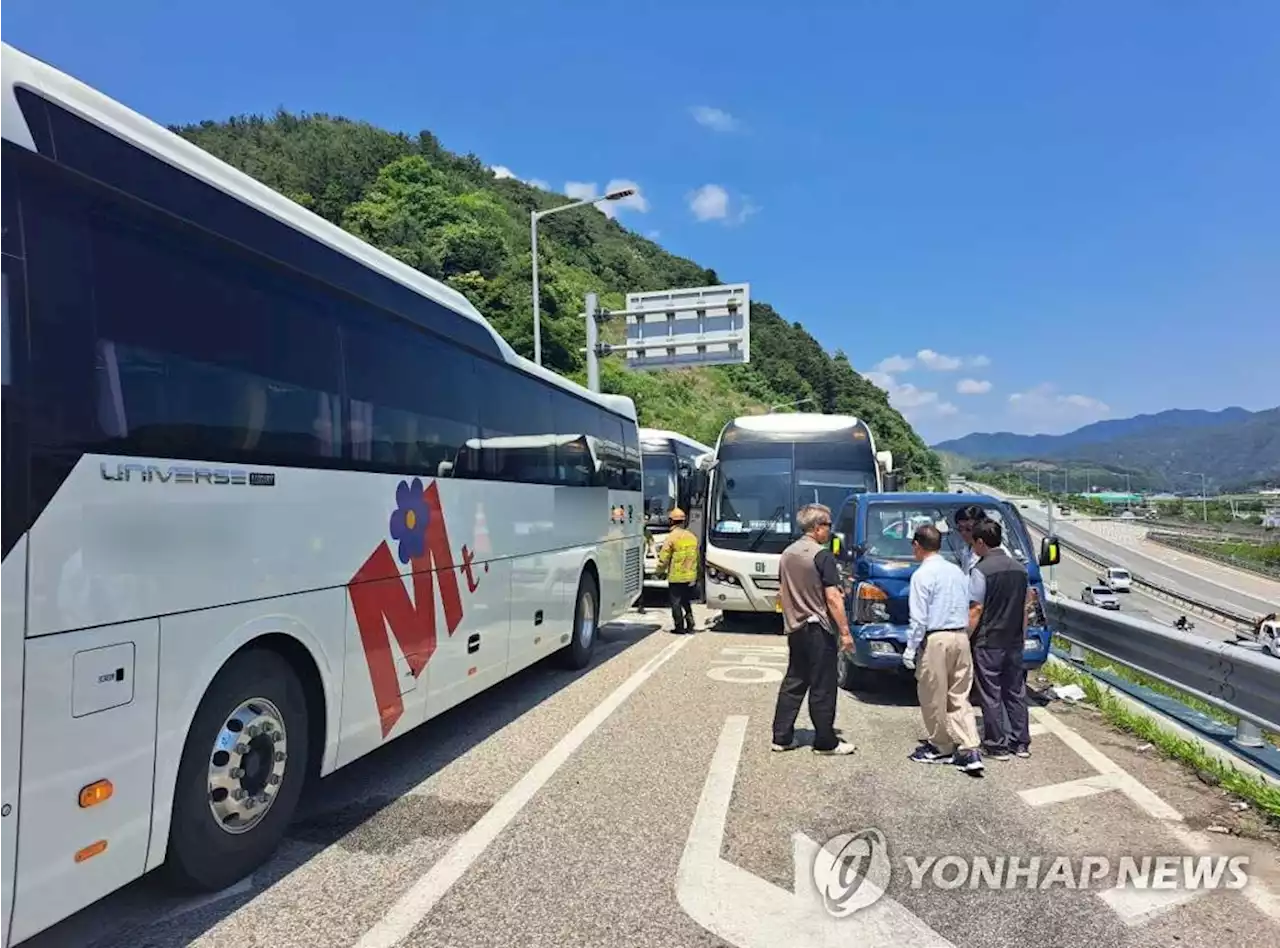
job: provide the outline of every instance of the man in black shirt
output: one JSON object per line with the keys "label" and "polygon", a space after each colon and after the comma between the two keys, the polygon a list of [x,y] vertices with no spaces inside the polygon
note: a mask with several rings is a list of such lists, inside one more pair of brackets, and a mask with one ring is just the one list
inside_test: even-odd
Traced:
{"label": "man in black shirt", "polygon": [[983,715],[984,744],[987,755],[1002,760],[1008,760],[1011,752],[1019,757],[1028,757],[1030,741],[1023,661],[1029,579],[1025,568],[1002,548],[1002,526],[994,520],[984,519],[973,526],[973,550],[978,559],[970,574],[970,631],[975,663],[975,679]]}

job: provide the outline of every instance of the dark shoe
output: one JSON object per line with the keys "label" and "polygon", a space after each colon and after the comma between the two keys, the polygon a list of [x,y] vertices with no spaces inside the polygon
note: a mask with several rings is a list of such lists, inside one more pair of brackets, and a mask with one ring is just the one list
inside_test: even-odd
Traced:
{"label": "dark shoe", "polygon": [[1030,757],[1030,751],[1028,745],[1017,745],[1014,750],[1014,754],[1019,758],[1026,759]]}
{"label": "dark shoe", "polygon": [[978,750],[957,750],[952,757],[951,761],[959,770],[976,776],[981,774],[984,770],[984,765]]}
{"label": "dark shoe", "polygon": [[909,757],[910,760],[923,763],[947,763],[951,761],[951,755],[944,754],[934,745],[927,741],[921,743]]}
{"label": "dark shoe", "polygon": [[1007,761],[1011,759],[1012,753],[1007,747],[986,745],[982,751],[989,757],[996,760]]}

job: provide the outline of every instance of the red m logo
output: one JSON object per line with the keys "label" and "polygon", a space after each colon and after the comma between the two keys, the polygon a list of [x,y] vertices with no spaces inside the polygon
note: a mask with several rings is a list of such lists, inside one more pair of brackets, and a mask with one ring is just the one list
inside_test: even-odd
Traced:
{"label": "red m logo", "polygon": [[437,646],[436,609],[433,577],[438,577],[448,633],[451,637],[463,618],[463,607],[437,486],[433,481],[420,495],[425,505],[425,523],[410,515],[408,528],[426,531],[420,554],[411,557],[413,596],[412,601],[387,541],[383,540],[347,585],[365,654],[384,739],[401,716],[404,708],[387,630],[394,635],[415,679],[428,664]]}

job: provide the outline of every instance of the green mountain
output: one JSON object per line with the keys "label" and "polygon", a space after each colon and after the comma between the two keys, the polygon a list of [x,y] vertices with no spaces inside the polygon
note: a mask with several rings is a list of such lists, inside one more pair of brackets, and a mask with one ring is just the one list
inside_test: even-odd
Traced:
{"label": "green mountain", "polygon": [[[279,113],[270,118],[251,116],[175,128],[179,134],[323,217],[466,295],[518,352],[532,356],[530,211],[563,203],[565,199],[510,178],[499,179],[474,156],[460,156],[445,150],[429,131],[410,137],[334,116]],[[674,429],[711,444],[728,419],[809,398],[804,409],[858,415],[870,425],[880,447],[890,449],[912,486],[942,486],[942,463],[887,400],[886,394],[854,371],[843,352],[828,353],[798,322],[789,323],[767,303],[752,303],[751,365],[642,373],[627,373],[614,356],[601,360],[601,388],[633,397],[644,425]],[[597,291],[604,309],[623,309],[625,292],[721,283],[717,274],[632,233],[597,210],[587,208],[546,219],[539,225],[539,260],[544,364],[563,374],[585,382],[583,302],[586,292]],[[619,339],[624,327],[606,324],[605,339]]]}
{"label": "green mountain", "polygon": [[1204,472],[1208,486],[1229,490],[1280,484],[1280,407],[1253,413],[1237,407],[1217,412],[1171,410],[1157,414],[1099,422],[1063,435],[972,434],[933,446],[944,457],[961,456],[984,470],[1053,471],[1070,469],[1085,477],[1084,466],[1093,465],[1099,484],[1131,484],[1136,489],[1153,490],[1199,489],[1199,474]]}

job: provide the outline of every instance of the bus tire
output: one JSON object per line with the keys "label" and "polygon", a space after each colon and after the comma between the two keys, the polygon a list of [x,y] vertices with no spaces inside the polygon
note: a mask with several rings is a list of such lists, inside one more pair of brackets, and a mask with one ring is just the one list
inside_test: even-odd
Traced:
{"label": "bus tire", "polygon": [[570,643],[560,652],[562,663],[570,669],[579,670],[589,666],[599,632],[599,591],[597,582],[590,571],[584,570],[579,582],[576,596],[573,623]]}
{"label": "bus tire", "polygon": [[307,774],[309,744],[307,706],[302,683],[289,662],[274,651],[258,648],[238,652],[221,669],[202,698],[187,735],[176,781],[164,875],[173,886],[190,891],[217,891],[236,883],[267,861],[279,845],[292,818]]}

